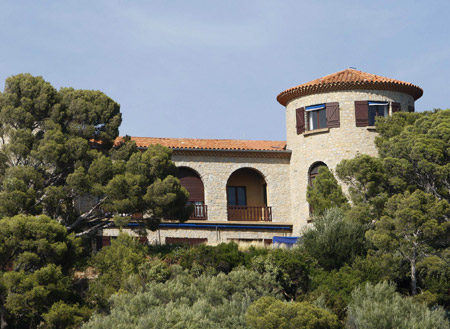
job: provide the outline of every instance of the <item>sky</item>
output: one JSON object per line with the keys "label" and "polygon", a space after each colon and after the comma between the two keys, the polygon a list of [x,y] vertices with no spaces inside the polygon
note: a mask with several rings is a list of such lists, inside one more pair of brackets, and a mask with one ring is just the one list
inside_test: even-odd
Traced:
{"label": "sky", "polygon": [[285,110],[276,100],[276,96],[286,89],[350,67],[366,72],[413,83],[424,89],[424,95],[416,103],[417,112],[437,108],[450,108],[450,23],[450,1],[415,1],[411,0],[381,1],[313,1],[265,0],[189,1],[167,0],[162,1],[70,0],[64,1],[0,0],[0,91],[4,88],[5,78],[20,73],[29,73],[40,76],[57,88],[65,87],[100,90],[120,104],[123,120],[119,134],[146,137],[169,137],[285,140]]}

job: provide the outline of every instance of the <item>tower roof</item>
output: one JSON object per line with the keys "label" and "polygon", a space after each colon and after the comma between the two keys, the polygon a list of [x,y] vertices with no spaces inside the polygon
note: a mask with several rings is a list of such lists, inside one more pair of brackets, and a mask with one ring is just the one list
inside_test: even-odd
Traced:
{"label": "tower roof", "polygon": [[277,97],[277,101],[284,106],[291,100],[303,96],[319,93],[348,90],[362,89],[367,90],[385,90],[401,92],[411,95],[416,100],[422,96],[423,90],[419,87],[410,83],[380,76],[364,72],[349,68],[300,85],[286,90],[280,93]]}

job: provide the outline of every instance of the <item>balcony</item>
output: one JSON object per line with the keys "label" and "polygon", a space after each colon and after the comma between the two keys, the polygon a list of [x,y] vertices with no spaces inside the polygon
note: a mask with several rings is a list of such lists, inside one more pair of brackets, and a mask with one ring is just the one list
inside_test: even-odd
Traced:
{"label": "balcony", "polygon": [[207,205],[193,205],[194,209],[190,217],[188,218],[191,220],[207,220],[208,216],[207,215]]}
{"label": "balcony", "polygon": [[265,221],[272,222],[272,211],[271,207],[263,206],[227,206],[228,221]]}

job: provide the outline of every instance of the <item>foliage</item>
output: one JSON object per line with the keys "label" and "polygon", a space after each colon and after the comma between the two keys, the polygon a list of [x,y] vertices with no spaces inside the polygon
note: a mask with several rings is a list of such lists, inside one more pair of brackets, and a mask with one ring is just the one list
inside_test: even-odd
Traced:
{"label": "foliage", "polygon": [[302,236],[301,244],[308,254],[317,260],[318,264],[327,270],[337,269],[346,264],[350,264],[357,256],[361,256],[365,254],[367,249],[367,244],[365,238],[365,234],[366,228],[362,224],[345,221],[343,212],[336,208],[326,210],[321,216],[315,216],[313,219],[313,226],[305,230]]}
{"label": "foliage", "polygon": [[53,304],[48,313],[42,314],[45,321],[45,324],[44,328],[55,329],[75,328],[79,328],[82,322],[88,320],[92,312],[85,306],[81,306],[77,304],[69,305],[61,301],[60,301]]}
{"label": "foliage", "polygon": [[221,272],[228,273],[233,269],[240,265],[245,265],[247,262],[247,258],[245,253],[240,251],[237,244],[233,242],[228,243],[222,243],[216,246],[200,245],[189,248],[185,248],[179,249],[177,253],[170,256],[174,257],[177,258],[177,263],[187,269],[194,269],[193,268],[201,273],[208,269],[209,271],[214,270]]}
{"label": "foliage", "polygon": [[84,325],[84,329],[99,328],[168,328],[246,328],[245,321],[245,313],[249,305],[260,297],[268,295],[276,295],[275,291],[279,289],[274,281],[268,275],[261,275],[253,271],[242,269],[232,270],[229,274],[220,273],[215,276],[204,274],[198,277],[189,274],[185,271],[180,272],[171,279],[163,283],[150,282],[145,288],[144,292],[114,295],[112,299],[113,306],[109,315],[94,315],[89,322]]}
{"label": "foliage", "polygon": [[287,249],[280,249],[282,248],[274,250],[265,256],[258,256],[253,259],[253,268],[260,273],[266,273],[275,278],[282,288],[282,292],[286,299],[291,300],[296,300],[301,295],[307,292],[309,288],[309,268],[308,261],[299,248]]}
{"label": "foliage", "polygon": [[41,317],[44,312],[48,311],[51,305],[60,300],[67,300],[70,294],[70,279],[62,273],[61,268],[54,264],[49,264],[33,272],[26,272],[22,270],[17,272],[5,272],[1,278],[1,283],[5,290],[3,304],[7,312],[8,323],[13,325],[14,328],[26,328],[35,326],[41,321]]}
{"label": "foliage", "polygon": [[366,329],[392,328],[431,329],[450,328],[449,320],[446,320],[444,311],[441,309],[430,310],[425,304],[416,303],[411,297],[403,297],[398,293],[395,292],[395,288],[385,282],[375,285],[367,284],[364,286],[356,288],[352,294],[352,300],[348,307],[348,316],[347,327],[353,329],[365,328]]}
{"label": "foliage", "polygon": [[0,278],[0,286],[2,287],[1,302],[3,306],[2,315],[7,319],[7,323],[17,328],[35,326],[42,321],[43,314],[48,311],[56,301],[70,301],[73,294],[71,290],[71,278],[67,275],[80,252],[80,240],[68,234],[66,228],[45,216],[27,216],[19,215],[11,218],[0,219],[0,266],[3,271]]}
{"label": "foliage", "polygon": [[13,269],[14,270],[34,271],[49,263],[53,263],[61,265],[67,270],[70,268],[77,256],[81,251],[80,240],[71,235],[67,235],[67,230],[61,225],[46,216],[29,216],[20,215],[10,218],[4,218],[0,220],[0,269],[5,270]]}
{"label": "foliage", "polygon": [[291,329],[301,328],[328,329],[339,328],[338,318],[326,310],[313,305],[307,302],[283,302],[272,297],[262,297],[249,307],[247,313],[247,323],[251,328],[258,329]]}
{"label": "foliage", "polygon": [[380,134],[376,141],[380,156],[383,160],[385,169],[389,174],[390,184],[399,190],[411,192],[418,188],[427,193],[431,193],[439,199],[450,201],[450,110],[439,110],[435,112],[411,113],[401,113],[390,118],[382,119],[377,125]]}
{"label": "foliage", "polygon": [[307,200],[313,211],[314,215],[321,215],[328,209],[337,207],[346,209],[349,207],[348,202],[341,188],[333,174],[326,166],[320,166],[318,173],[311,185],[308,185],[307,190]]}
{"label": "foliage", "polygon": [[450,281],[450,248],[446,248],[438,253],[438,255],[432,255],[423,259],[417,263],[417,269],[419,285],[422,289],[421,294],[416,296],[431,306],[438,304],[443,306],[447,309],[450,309],[450,297],[449,293]]}
{"label": "foliage", "polygon": [[98,277],[90,283],[89,290],[90,297],[96,302],[98,307],[107,309],[108,305],[107,301],[111,295],[121,289],[127,278],[132,274],[137,274],[140,265],[146,262],[145,247],[134,238],[125,233],[121,233],[116,239],[112,240],[111,245],[103,248],[91,259],[91,264],[98,273]]}
{"label": "foliage", "polygon": [[367,223],[380,217],[383,207],[389,196],[389,186],[387,183],[388,177],[384,169],[382,160],[368,155],[361,154],[352,159],[342,161],[337,165],[336,170],[337,175],[348,187],[350,198],[352,202],[352,208],[348,217],[352,218],[355,222]]}
{"label": "foliage", "polygon": [[412,295],[417,294],[417,277],[416,273],[417,262],[422,258],[429,254],[433,253],[435,249],[449,246],[450,242],[450,223],[448,220],[450,213],[450,205],[444,200],[439,201],[432,195],[418,190],[411,194],[407,192],[393,196],[386,204],[385,214],[380,221],[376,223],[375,229],[367,232],[367,236],[380,251],[398,254],[410,263],[411,279],[411,291]]}
{"label": "foliage", "polygon": [[345,265],[338,270],[326,271],[319,269],[313,270],[311,277],[311,290],[308,296],[308,301],[315,302],[320,299],[323,299],[323,306],[330,310],[340,318],[341,320],[345,318],[347,306],[350,300],[352,290],[360,284],[365,281],[364,276],[358,269],[354,269],[347,265]]}
{"label": "foliage", "polygon": [[69,231],[79,231],[90,221],[90,228],[82,233],[89,233],[109,223],[101,220],[105,213],[115,214],[139,212],[143,214],[150,227],[155,228],[163,216],[186,220],[190,210],[185,208],[187,192],[175,177],[176,168],[170,159],[171,151],[160,146],[149,147],[145,152],[138,151],[134,143],[127,139],[112,149],[122,119],[119,105],[100,91],[80,90],[65,88],[58,91],[40,77],[34,77],[29,74],[20,74],[6,79],[4,94],[0,94],[0,161],[0,216],[11,216],[19,214],[35,215],[43,213],[65,225]]}

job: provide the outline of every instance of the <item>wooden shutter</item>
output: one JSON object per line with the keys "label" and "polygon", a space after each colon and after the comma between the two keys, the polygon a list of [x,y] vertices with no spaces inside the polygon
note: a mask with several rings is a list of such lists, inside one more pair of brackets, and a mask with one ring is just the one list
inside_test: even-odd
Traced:
{"label": "wooden shutter", "polygon": [[355,101],[355,112],[356,126],[359,127],[363,127],[368,126],[368,101]]}
{"label": "wooden shutter", "polygon": [[410,106],[412,105],[408,106],[408,112],[415,112],[415,110],[414,105]]}
{"label": "wooden shutter", "polygon": [[296,120],[297,134],[302,134],[305,130],[305,108],[303,107],[301,108],[296,109]]}
{"label": "wooden shutter", "polygon": [[392,114],[400,111],[401,109],[400,103],[394,102],[391,103],[392,109]]}
{"label": "wooden shutter", "polygon": [[340,120],[339,107],[339,103],[337,102],[333,102],[331,103],[325,103],[326,109],[327,128],[336,128],[340,127]]}
{"label": "wooden shutter", "polygon": [[201,178],[193,171],[187,168],[178,168],[178,177],[182,186],[190,193],[188,201],[193,202],[204,202],[204,187]]}

